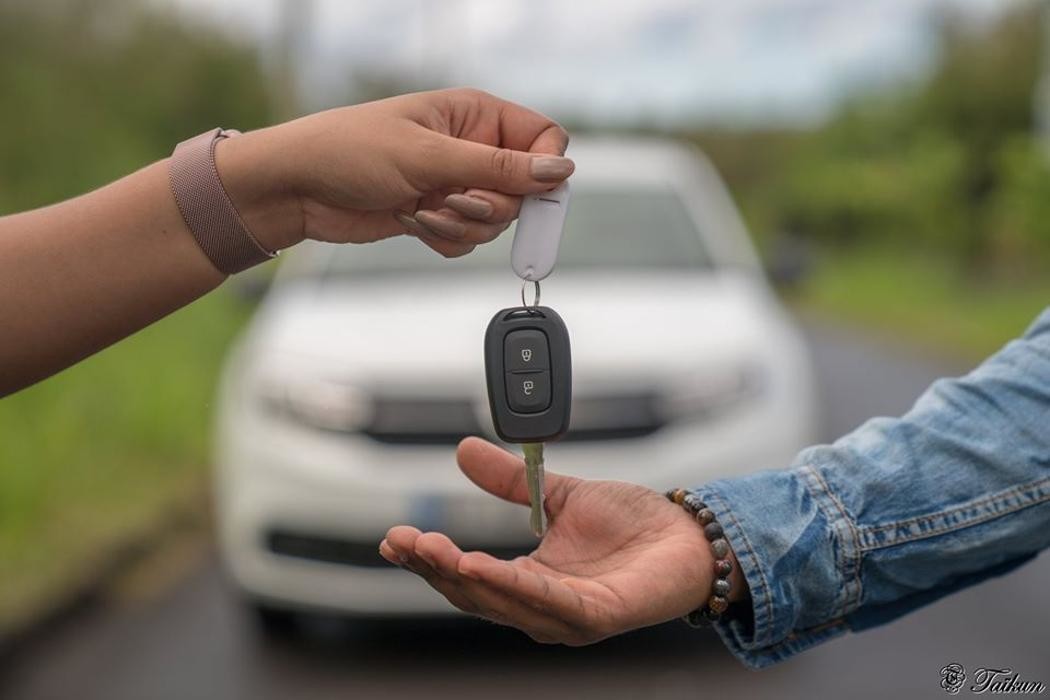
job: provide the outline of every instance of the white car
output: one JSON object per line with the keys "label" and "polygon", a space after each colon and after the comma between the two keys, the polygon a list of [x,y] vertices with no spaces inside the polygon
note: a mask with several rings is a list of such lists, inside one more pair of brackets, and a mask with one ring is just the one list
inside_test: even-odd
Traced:
{"label": "white car", "polygon": [[[487,324],[497,310],[520,304],[521,284],[508,265],[512,231],[461,259],[445,260],[408,236],[360,246],[306,245],[290,252],[249,328],[229,356],[220,392],[217,438],[217,509],[222,555],[236,585],[269,621],[294,609],[370,615],[447,613],[454,609],[415,577],[389,566],[378,555],[377,545],[390,526],[406,523],[447,533],[463,547],[510,557],[534,548],[526,510],[481,492],[459,473],[453,448],[464,435],[494,436],[486,397],[482,341]],[[616,139],[574,143],[573,197],[556,270],[542,285],[542,302],[556,309],[568,325],[572,344],[573,398],[570,432],[547,448],[547,469],[583,477],[628,480],[661,490],[784,465],[816,435],[817,410],[811,365],[804,342],[767,283],[733,203],[712,166],[697,151],[673,142]]]}

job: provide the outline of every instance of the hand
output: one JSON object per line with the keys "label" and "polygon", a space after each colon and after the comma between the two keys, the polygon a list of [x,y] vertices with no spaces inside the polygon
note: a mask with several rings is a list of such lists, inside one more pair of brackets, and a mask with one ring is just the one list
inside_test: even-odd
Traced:
{"label": "hand", "polygon": [[411,94],[328,111],[219,142],[215,158],[223,181],[249,228],[270,249],[286,248],[305,237],[330,242],[368,242],[400,234],[414,235],[444,256],[458,256],[469,252],[478,244],[493,240],[517,216],[522,194],[551,190],[573,172],[573,162],[563,156],[568,140],[565,130],[545,116],[477,90],[455,89]]}
{"label": "hand", "polygon": [[[392,527],[379,547],[384,558],[419,575],[461,610],[522,630],[539,642],[583,645],[636,628],[651,625],[682,616],[705,603],[713,578],[713,555],[700,527],[682,508],[644,487],[621,482],[583,480],[547,472],[545,486],[550,529],[533,554],[506,562],[480,552],[463,552],[445,535],[405,526]],[[456,454],[462,471],[481,489],[515,503],[528,504],[523,460],[478,438],[463,440]],[[743,590],[739,580],[733,589]]]}

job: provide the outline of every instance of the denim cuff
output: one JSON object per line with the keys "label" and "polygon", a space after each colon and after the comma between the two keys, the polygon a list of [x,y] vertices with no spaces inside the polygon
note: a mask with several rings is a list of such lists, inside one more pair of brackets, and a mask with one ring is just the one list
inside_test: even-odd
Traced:
{"label": "denim cuff", "polygon": [[844,615],[859,602],[859,572],[852,523],[820,481],[818,473],[806,466],[788,471],[766,471],[743,477],[712,482],[691,491],[715,512],[736,557],[740,570],[749,587],[752,618],[716,622],[715,629],[734,656],[751,669],[766,667],[848,631]]}

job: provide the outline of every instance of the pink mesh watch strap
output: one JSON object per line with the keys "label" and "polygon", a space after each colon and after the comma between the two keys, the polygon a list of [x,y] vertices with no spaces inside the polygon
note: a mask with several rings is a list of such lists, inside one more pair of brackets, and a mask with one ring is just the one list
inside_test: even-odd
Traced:
{"label": "pink mesh watch strap", "polygon": [[223,186],[215,164],[215,146],[218,140],[235,135],[240,132],[217,128],[184,141],[177,145],[169,162],[169,174],[173,193],[180,212],[200,247],[218,270],[228,275],[248,268],[276,256],[260,245],[245,225]]}

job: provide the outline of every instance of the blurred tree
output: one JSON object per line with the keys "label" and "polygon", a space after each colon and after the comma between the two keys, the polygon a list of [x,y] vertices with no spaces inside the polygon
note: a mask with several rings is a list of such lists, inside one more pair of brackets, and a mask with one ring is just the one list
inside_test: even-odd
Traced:
{"label": "blurred tree", "polygon": [[1050,262],[1050,167],[1045,156],[1045,152],[1033,138],[1018,135],[999,149],[995,175],[998,183],[989,213],[990,231],[990,257],[997,271],[1014,279],[1030,276],[1045,276]]}
{"label": "blurred tree", "polygon": [[[213,294],[139,334],[57,376],[0,402],[0,637],[75,588],[119,543],[157,526],[174,505],[198,493],[208,455],[209,406],[224,349],[244,321],[248,311],[221,293]],[[83,192],[169,154],[176,142],[215,125],[251,129],[271,121],[267,85],[253,49],[205,25],[190,25],[148,3],[129,0],[0,0],[0,214],[41,205]],[[16,342],[0,331],[0,342]]]}
{"label": "blurred tree", "polygon": [[1040,16],[1044,9],[1041,3],[1027,5],[1005,15],[988,29],[976,30],[949,16],[944,24],[941,60],[929,83],[917,96],[911,108],[913,123],[920,129],[937,129],[965,144],[964,192],[959,204],[967,214],[967,225],[959,229],[961,252],[974,262],[988,252],[992,236],[985,209],[990,206],[998,188],[1004,185],[1000,178],[999,150],[1017,136],[1030,134],[1034,127],[1033,98],[1039,77],[1041,58],[1042,22]]}
{"label": "blurred tree", "polygon": [[1047,11],[1042,3],[1025,3],[1011,9],[990,25],[974,25],[948,14],[941,21],[939,58],[926,79],[878,94],[863,95],[847,103],[824,125],[808,133],[790,132],[696,134],[696,138],[721,166],[742,201],[747,217],[760,234],[783,230],[802,235],[831,248],[886,246],[945,257],[969,271],[1016,273],[1022,266],[1035,266],[1050,243],[1046,230],[1048,191],[1045,169],[1035,152],[1033,98],[1039,76],[1043,35],[1041,14]]}
{"label": "blurred tree", "polygon": [[266,83],[253,47],[243,45],[205,25],[191,25],[152,6],[121,0],[0,0],[0,91],[4,104],[0,119],[0,214],[53,202],[103,183],[168,154],[176,142],[214,125],[251,129],[266,124],[271,117]]}

